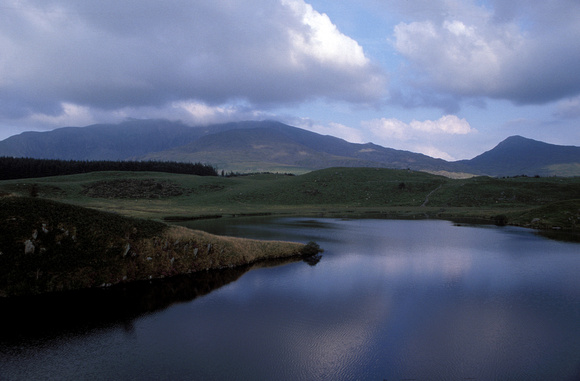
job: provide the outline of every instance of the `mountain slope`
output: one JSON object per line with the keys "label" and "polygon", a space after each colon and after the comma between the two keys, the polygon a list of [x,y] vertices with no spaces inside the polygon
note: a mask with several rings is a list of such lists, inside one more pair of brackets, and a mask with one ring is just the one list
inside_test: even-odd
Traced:
{"label": "mountain slope", "polygon": [[201,129],[194,129],[181,123],[158,120],[130,120],[117,125],[109,124],[98,124],[85,127],[66,127],[47,132],[26,132],[6,139],[0,142],[0,156],[26,157],[44,159],[87,160],[124,160],[134,156],[141,156],[153,151],[158,151],[184,144],[197,138],[205,132]]}
{"label": "mountain slope", "polygon": [[209,162],[221,168],[250,168],[255,171],[266,170],[270,167],[288,166],[309,169],[317,169],[340,166],[355,167],[384,167],[404,169],[460,171],[463,166],[415,153],[387,148],[372,144],[356,144],[331,136],[325,136],[277,122],[256,122],[256,127],[224,131],[204,136],[189,144],[169,150],[146,155],[140,158],[147,160],[168,160],[202,162]]}
{"label": "mountain slope", "polygon": [[336,137],[319,134],[273,121],[251,121],[216,124],[203,127],[190,127],[178,122],[163,120],[130,120],[117,125],[104,124],[81,127],[67,127],[48,132],[28,132],[0,141],[0,156],[74,160],[148,160],[194,162],[206,163],[223,170],[240,172],[281,171],[295,173],[336,166],[353,167],[376,167],[419,170],[447,174],[467,174],[496,176],[539,175],[580,176],[580,147],[553,145],[517,136],[510,137],[491,150],[469,160],[450,162],[421,154],[384,147],[370,143],[364,144],[351,143]]}
{"label": "mountain slope", "polygon": [[462,161],[461,163],[476,171],[493,176],[536,175],[546,176],[553,175],[564,175],[557,172],[565,169],[572,172],[571,175],[580,175],[580,147],[554,145],[518,136],[511,136],[500,143],[492,149],[470,160]]}
{"label": "mountain slope", "polygon": [[[352,158],[334,155],[321,151],[316,150],[296,142],[289,136],[278,131],[265,127],[240,130],[234,130],[221,132],[204,136],[192,143],[166,151],[149,154],[139,159],[146,160],[167,160],[201,162],[209,163],[223,169],[243,172],[248,171],[258,172],[287,169],[289,171],[318,169],[333,166],[369,166],[373,164]],[[382,166],[378,163],[373,163],[377,166]]]}

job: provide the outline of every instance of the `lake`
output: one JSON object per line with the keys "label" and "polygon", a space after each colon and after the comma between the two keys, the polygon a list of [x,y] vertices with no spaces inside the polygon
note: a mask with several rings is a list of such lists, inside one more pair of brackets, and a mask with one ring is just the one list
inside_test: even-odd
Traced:
{"label": "lake", "polygon": [[227,221],[199,221],[196,226],[216,233],[262,239],[279,239],[304,242],[315,240],[325,251],[317,264],[291,260],[88,292],[6,302],[0,304],[3,317],[8,319],[0,330],[0,380],[69,379],[112,380],[155,380],[159,379],[242,380],[579,380],[580,372],[580,245],[546,239],[529,230],[511,227],[457,225],[447,221],[425,220],[416,221],[364,219],[352,220],[314,218],[258,218]]}

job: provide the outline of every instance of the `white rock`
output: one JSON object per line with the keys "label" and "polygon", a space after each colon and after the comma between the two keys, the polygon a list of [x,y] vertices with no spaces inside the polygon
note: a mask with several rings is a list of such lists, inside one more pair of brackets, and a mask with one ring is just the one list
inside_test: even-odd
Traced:
{"label": "white rock", "polygon": [[25,254],[30,254],[34,253],[35,249],[35,247],[31,240],[28,240],[24,242],[25,247],[24,250]]}

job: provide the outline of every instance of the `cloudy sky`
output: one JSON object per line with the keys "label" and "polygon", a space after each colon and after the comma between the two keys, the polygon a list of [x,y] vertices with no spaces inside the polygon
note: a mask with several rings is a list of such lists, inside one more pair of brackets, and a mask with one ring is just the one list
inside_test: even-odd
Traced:
{"label": "cloudy sky", "polygon": [[352,142],[373,142],[384,146],[420,152],[450,160],[471,158],[515,134],[556,144],[580,145],[580,2],[576,0],[373,0],[339,1],[329,0],[109,0],[89,1],[67,0],[0,0],[0,140],[26,130],[44,131],[60,127],[119,122],[129,118],[166,118],[196,125],[236,120],[273,119],[320,133],[334,135]]}

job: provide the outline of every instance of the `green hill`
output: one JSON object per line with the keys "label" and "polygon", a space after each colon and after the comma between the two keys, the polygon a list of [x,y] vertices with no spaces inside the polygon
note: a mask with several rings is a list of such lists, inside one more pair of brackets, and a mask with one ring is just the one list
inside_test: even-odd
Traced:
{"label": "green hill", "polygon": [[[522,213],[562,201],[577,200],[580,193],[580,178],[547,178],[521,177],[500,179],[487,177],[476,177],[468,179],[452,179],[423,172],[377,168],[354,168],[343,167],[319,170],[296,176],[265,174],[231,177],[208,177],[149,172],[99,172],[87,174],[23,180],[0,181],[0,195],[29,196],[33,188],[38,197],[51,199],[76,205],[114,212],[133,217],[171,221],[197,220],[201,218],[270,213],[341,215],[364,215],[368,213],[389,216],[423,216],[449,218],[468,216],[492,220],[495,215],[508,214],[513,218]],[[574,219],[563,228],[578,229]],[[525,225],[525,220],[518,223]]]}
{"label": "green hill", "polygon": [[157,278],[209,269],[238,266],[269,258],[280,258],[299,255],[304,245],[297,243],[273,242],[214,236],[203,232],[153,221],[130,218],[119,215],[42,199],[15,197],[0,197],[0,296],[19,295],[108,286],[117,283]]}

